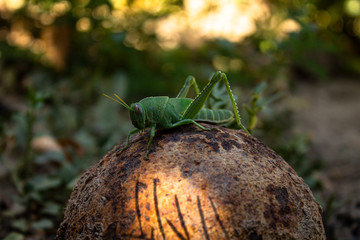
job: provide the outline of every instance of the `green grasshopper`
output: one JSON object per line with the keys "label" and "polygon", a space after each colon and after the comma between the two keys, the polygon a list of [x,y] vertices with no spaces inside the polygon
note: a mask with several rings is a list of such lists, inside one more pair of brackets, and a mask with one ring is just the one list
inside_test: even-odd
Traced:
{"label": "green grasshopper", "polygon": [[[105,94],[103,95],[120,104],[130,111],[130,115],[132,123],[136,128],[132,130],[128,133],[125,147],[119,150],[118,152],[128,148],[130,136],[147,128],[151,128],[149,142],[148,140],[147,151],[145,157],[146,159],[149,153],[152,141],[155,135],[155,129],[167,129],[176,127],[187,124],[194,124],[202,130],[212,130],[199,124],[197,121],[218,124],[231,123],[234,119],[234,114],[238,126],[246,132],[249,133],[247,129],[241,124],[239,112],[230,88],[229,83],[225,74],[219,71],[214,74],[214,75],[209,82],[200,93],[195,78],[191,76],[187,78],[183,87],[176,98],[170,98],[166,96],[152,97],[148,97],[141,100],[128,106],[118,95],[114,94],[117,100]],[[209,97],[215,85],[223,80],[230,99],[234,112],[224,109],[211,110],[203,107],[206,101]],[[185,98],[191,86],[193,86],[197,95],[195,99]]]}

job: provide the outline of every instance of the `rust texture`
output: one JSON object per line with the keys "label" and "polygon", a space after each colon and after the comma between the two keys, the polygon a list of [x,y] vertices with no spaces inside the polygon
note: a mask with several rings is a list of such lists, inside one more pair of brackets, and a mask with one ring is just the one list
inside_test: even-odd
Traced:
{"label": "rust texture", "polygon": [[77,182],[67,206],[64,219],[58,230],[57,240],[70,239],[249,239],[326,239],[321,217],[321,207],[315,200],[308,186],[282,158],[254,137],[246,135],[243,131],[218,127],[210,131],[203,131],[190,124],[176,129],[157,131],[148,160],[144,160],[149,132],[131,138],[132,145],[126,150],[116,153],[121,146],[117,146],[100,161],[85,172]]}

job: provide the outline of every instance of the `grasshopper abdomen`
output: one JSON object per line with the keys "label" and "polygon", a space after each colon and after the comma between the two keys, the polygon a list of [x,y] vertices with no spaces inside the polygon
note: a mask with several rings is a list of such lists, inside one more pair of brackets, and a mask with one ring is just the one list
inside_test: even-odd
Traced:
{"label": "grasshopper abdomen", "polygon": [[228,123],[232,122],[234,119],[234,115],[231,111],[224,109],[219,109],[215,110],[204,108],[202,109],[201,109],[199,113],[195,116],[194,120],[196,121],[200,121],[204,122],[213,123],[217,124]]}

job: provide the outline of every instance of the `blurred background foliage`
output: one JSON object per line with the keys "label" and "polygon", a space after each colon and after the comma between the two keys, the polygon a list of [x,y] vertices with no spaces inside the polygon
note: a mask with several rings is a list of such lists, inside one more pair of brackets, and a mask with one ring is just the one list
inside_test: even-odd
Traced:
{"label": "blurred background foliage", "polygon": [[226,72],[240,107],[245,103],[242,113],[246,125],[255,127],[254,134],[280,153],[306,181],[314,191],[321,189],[321,183],[313,176],[322,163],[307,160],[306,152],[311,142],[305,134],[291,134],[291,107],[280,103],[285,102],[299,79],[311,81],[329,81],[329,76],[355,76],[360,73],[359,43],[360,35],[360,0],[252,0],[206,0],[200,1],[176,0],[0,0],[0,185],[0,239],[52,239],[62,218],[62,212],[77,177],[123,139],[131,125],[126,111],[101,95],[116,93],[129,103],[154,95],[176,96],[188,74],[194,75],[202,87],[216,69]]}

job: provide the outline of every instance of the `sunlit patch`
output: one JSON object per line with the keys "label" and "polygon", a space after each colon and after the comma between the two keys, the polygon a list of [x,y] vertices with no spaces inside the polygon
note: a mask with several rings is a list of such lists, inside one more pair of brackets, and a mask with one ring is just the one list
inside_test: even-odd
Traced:
{"label": "sunlit patch", "polygon": [[226,56],[216,55],[213,59],[213,66],[217,69],[221,70],[222,71],[240,71],[243,65],[243,63],[240,59],[227,57]]}
{"label": "sunlit patch", "polygon": [[[299,23],[292,19],[285,19],[287,20],[283,20],[277,28],[277,34],[280,39],[286,38],[289,34],[295,32],[299,32],[301,29],[301,27]],[[275,27],[276,29],[276,26]]]}
{"label": "sunlit patch", "polygon": [[[142,34],[156,35],[157,43],[164,49],[176,48],[180,44],[184,44],[189,47],[198,47],[205,41],[211,39],[225,39],[232,42],[240,42],[257,31],[259,22],[269,25],[267,29],[274,32],[276,37],[286,37],[289,33],[300,29],[300,25],[293,20],[285,20],[278,16],[277,21],[271,14],[269,5],[263,0],[246,1],[230,0],[221,0],[215,1],[211,0],[197,1],[185,0],[182,5],[162,0],[136,0],[132,1],[120,0],[110,0],[111,7],[106,4],[101,4],[91,10],[87,6],[91,0],[79,0],[75,2],[61,0],[53,4],[45,12],[41,3],[29,4],[26,8],[27,14],[33,18],[39,20],[43,26],[51,26],[57,19],[71,10],[74,17],[79,18],[75,26],[77,31],[82,32],[96,31],[92,18],[100,21],[102,27],[113,32],[126,32],[124,41],[125,45],[142,51],[149,46]],[[241,63],[237,60],[228,60],[224,62],[218,57],[213,63],[218,66],[223,65],[220,69],[241,69]],[[165,17],[146,19],[141,29],[134,28],[132,22],[142,21],[136,14],[146,12],[155,15],[163,15]],[[331,16],[326,12],[318,12],[318,24],[325,27],[331,23]],[[25,5],[23,0],[10,1],[0,0],[0,7],[6,6],[13,9]],[[21,45],[31,47],[32,43],[27,43],[23,36]],[[34,52],[40,52],[40,44],[36,44]],[[269,43],[263,43],[263,48],[269,49]],[[349,4],[355,5],[352,1],[356,2],[359,0],[348,0]]]}
{"label": "sunlit patch", "polygon": [[126,7],[127,5],[127,0],[110,0],[110,1],[112,5],[115,10],[120,10]]}
{"label": "sunlit patch", "polygon": [[53,4],[51,11],[55,16],[61,16],[63,15],[70,10],[71,6],[69,2],[67,1],[59,1],[61,2],[57,2]]}
{"label": "sunlit patch", "polygon": [[97,7],[93,10],[92,14],[95,19],[104,19],[108,17],[110,13],[110,10],[108,6],[109,5],[103,4]]}
{"label": "sunlit patch", "polygon": [[40,54],[45,52],[45,45],[44,41],[40,39],[35,39],[37,40],[34,40],[30,48],[31,51],[35,54]]}
{"label": "sunlit patch", "polygon": [[54,23],[55,19],[53,15],[50,13],[43,13],[40,18],[41,23],[46,26],[46,25],[50,25]]}
{"label": "sunlit patch", "polygon": [[31,46],[33,39],[31,33],[25,29],[24,23],[20,21],[16,21],[12,24],[10,32],[7,36],[6,38],[9,45],[16,46],[23,48],[27,48]]}
{"label": "sunlit patch", "polygon": [[0,0],[0,10],[4,10],[13,11],[20,9],[25,4],[25,0]]}
{"label": "sunlit patch", "polygon": [[76,29],[80,32],[88,32],[91,28],[91,22],[89,18],[85,17],[82,17],[84,18],[80,18],[77,22],[76,25]]}
{"label": "sunlit patch", "polygon": [[360,0],[346,0],[344,8],[345,8],[345,12],[350,16],[355,17],[360,15]]}
{"label": "sunlit patch", "polygon": [[261,0],[252,1],[241,3],[235,0],[209,1],[192,1],[188,0],[184,2],[184,10],[172,15],[157,22],[155,32],[159,39],[160,46],[167,48],[171,48],[176,47],[179,43],[184,43],[191,47],[199,46],[204,40],[218,38],[223,38],[233,42],[239,42],[256,31],[256,21],[262,20],[269,16],[270,11],[267,5]]}

